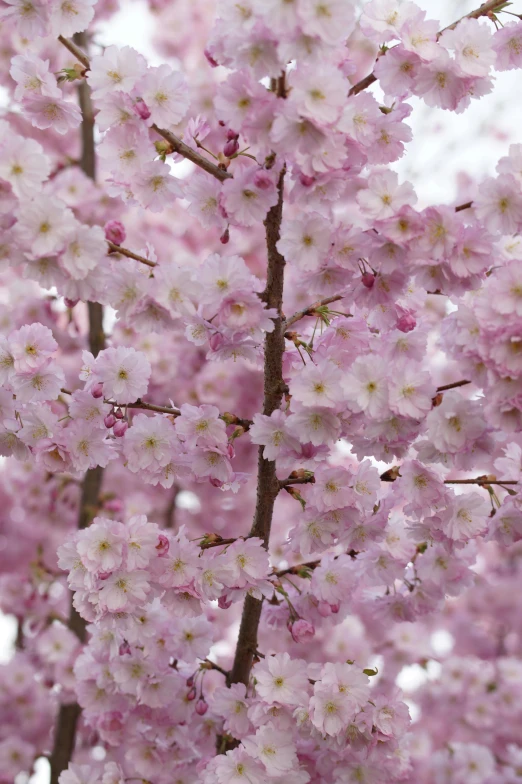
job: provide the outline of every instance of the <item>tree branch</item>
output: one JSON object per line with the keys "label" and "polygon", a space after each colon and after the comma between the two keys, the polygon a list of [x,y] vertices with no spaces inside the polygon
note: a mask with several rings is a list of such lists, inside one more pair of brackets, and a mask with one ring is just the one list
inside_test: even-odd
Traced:
{"label": "tree branch", "polygon": [[[265,223],[268,258],[267,283],[262,297],[268,308],[275,308],[278,314],[273,332],[266,334],[264,350],[264,393],[263,414],[268,417],[280,406],[284,388],[282,369],[283,356],[285,347],[283,329],[282,307],[285,259],[278,251],[276,245],[280,237],[280,230],[282,217],[285,169],[283,168],[280,175],[278,185],[279,196],[277,204],[268,211]],[[254,655],[257,648],[257,635],[261,614],[262,602],[248,595],[245,600],[232,670],[227,683],[242,683],[248,685]],[[263,458],[263,446],[258,451],[258,473],[256,506],[250,536],[260,537],[267,549],[269,540],[274,504],[280,488],[275,469],[275,462]]]}
{"label": "tree branch", "polygon": [[[77,723],[82,709],[77,703],[62,704],[59,710],[52,753],[50,757],[51,777],[50,784],[57,784],[60,773],[68,767],[74,751]],[[78,88],[78,95],[82,116],[81,135],[82,141],[81,168],[91,179],[95,180],[95,163],[94,120],[89,86],[83,79]],[[96,513],[103,476],[103,468],[97,467],[87,471],[84,476],[78,515],[78,528],[83,529],[89,525]],[[103,310],[101,304],[88,302],[89,328],[88,340],[91,353],[95,356],[105,347],[105,336],[103,328]],[[86,623],[71,604],[69,627],[77,636],[82,643],[86,641]],[[83,52],[76,44],[59,37],[62,42],[88,69],[89,65],[87,56],[82,59]],[[75,39],[79,46],[85,47],[87,42],[86,33],[76,34]]]}
{"label": "tree branch", "polygon": [[294,315],[284,321],[283,326],[285,330],[293,324],[306,317],[315,315],[315,311],[320,308],[340,300],[344,298],[344,295],[335,295],[318,301],[304,309],[295,313]]}
{"label": "tree branch", "polygon": [[442,392],[467,385],[473,382],[469,380],[461,380],[456,382],[455,382],[437,387],[437,392]]}
{"label": "tree branch", "polygon": [[[482,16],[486,16],[503,4],[504,0],[490,0],[478,8],[462,17],[455,22],[439,31],[437,35],[437,39],[447,30],[454,29],[463,19],[470,18],[479,18]],[[352,86],[348,94],[350,96],[355,95],[366,89],[377,81],[377,77],[372,73],[367,76]],[[386,55],[386,51],[379,55],[382,57]]]}
{"label": "tree branch", "polygon": [[139,255],[125,248],[115,244],[107,240],[108,249],[110,254],[120,254],[129,258],[133,259],[146,265],[150,267],[156,267],[157,263]]}
{"label": "tree branch", "polygon": [[[234,176],[220,166],[216,165],[206,158],[201,155],[183,142],[174,134],[167,130],[159,128],[155,123],[151,128],[167,141],[172,148],[172,152],[176,152],[192,162],[219,180],[223,181]],[[90,63],[89,59],[83,50],[72,41],[60,35],[58,39],[84,66],[86,70],[90,70]],[[83,37],[84,45],[85,46],[86,41],[85,37]],[[79,33],[75,38],[78,40]],[[82,32],[81,36],[85,36]]]}

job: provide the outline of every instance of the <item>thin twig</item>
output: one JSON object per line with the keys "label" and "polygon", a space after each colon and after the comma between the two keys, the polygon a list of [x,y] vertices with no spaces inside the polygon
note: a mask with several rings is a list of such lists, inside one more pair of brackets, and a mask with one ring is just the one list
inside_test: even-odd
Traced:
{"label": "thin twig", "polygon": [[107,241],[108,249],[109,247],[110,254],[118,253],[129,258],[133,259],[146,265],[150,267],[156,267],[158,263],[151,260],[141,256],[125,248],[115,244],[113,242]]}
{"label": "thin twig", "polygon": [[302,310],[297,312],[288,319],[283,322],[283,326],[285,330],[291,325],[305,317],[315,315],[314,311],[321,307],[323,307],[337,301],[343,299],[344,295],[337,295],[325,298],[316,302]]}
{"label": "thin twig", "polygon": [[[437,39],[447,30],[454,29],[463,19],[470,18],[479,18],[487,15],[503,4],[503,0],[490,0],[477,9],[465,15],[455,22],[439,31],[437,35]],[[352,86],[349,92],[349,96],[355,95],[366,89],[377,81],[377,77],[372,73],[367,76]],[[386,55],[386,50],[379,55],[382,57]]]}
{"label": "thin twig", "polygon": [[[216,165],[198,153],[179,139],[178,137],[169,131],[161,128],[154,124],[152,128],[171,145],[172,151],[178,153],[216,178],[221,181],[231,178],[233,175],[220,166]],[[58,39],[82,64],[88,71],[90,68],[90,62],[85,52],[70,40],[60,35]]]}
{"label": "thin twig", "polygon": [[461,380],[459,381],[437,387],[437,392],[441,392],[468,385],[473,382],[469,380]]}

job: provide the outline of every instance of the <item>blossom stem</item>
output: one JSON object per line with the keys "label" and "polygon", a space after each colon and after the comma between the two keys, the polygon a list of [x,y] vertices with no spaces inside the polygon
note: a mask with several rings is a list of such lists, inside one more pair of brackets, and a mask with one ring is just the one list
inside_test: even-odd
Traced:
{"label": "blossom stem", "polygon": [[[77,723],[82,709],[76,702],[60,704],[55,732],[53,749],[50,758],[51,777],[50,784],[57,784],[61,772],[67,768],[74,752]],[[79,101],[82,114],[81,134],[82,150],[80,165],[85,174],[94,181],[95,177],[94,119],[89,86],[84,79],[78,86]],[[89,525],[96,513],[103,476],[103,468],[98,466],[87,471],[83,478],[77,525],[80,530]],[[90,352],[95,356],[105,348],[105,336],[103,328],[103,307],[98,303],[88,302],[89,327],[88,340]],[[77,636],[83,644],[86,638],[86,622],[71,604],[68,626]],[[60,38],[61,42],[89,69],[89,62],[79,46],[85,47],[87,43],[86,33],[78,33],[75,37],[77,44]]]}
{"label": "blossom stem", "polygon": [[307,476],[294,478],[290,477],[279,481],[279,485],[280,489],[293,485],[299,485],[306,484],[315,483],[315,478],[313,474]]}
{"label": "blossom stem", "polygon": [[[265,221],[268,262],[266,287],[261,296],[268,308],[274,308],[277,312],[274,330],[266,335],[264,350],[264,391],[263,414],[268,417],[280,406],[285,387],[282,372],[283,356],[285,347],[282,308],[285,260],[276,247],[280,237],[280,230],[282,218],[285,168],[282,168],[278,184],[279,201],[269,211]],[[257,649],[257,635],[261,614],[262,602],[249,595],[245,599],[232,670],[226,683],[241,683],[248,685],[254,656]],[[263,540],[265,548],[268,547],[274,504],[280,489],[280,485],[276,475],[275,461],[266,460],[263,456],[263,445],[259,448],[256,508],[250,535],[259,537]]]}
{"label": "blossom stem", "polygon": [[[503,4],[503,0],[490,0],[478,8],[465,15],[450,25],[444,28],[437,33],[437,39],[447,30],[454,29],[463,19],[470,18],[478,18],[485,16],[499,8]],[[349,92],[349,96],[355,95],[366,89],[377,81],[377,77],[372,73],[353,85]],[[380,56],[385,56],[386,50]]]}
{"label": "blossom stem", "polygon": [[318,301],[304,309],[295,313],[295,314],[288,319],[284,321],[284,326],[285,330],[291,325],[308,316],[313,316],[318,308],[323,307],[337,301],[343,299],[344,295],[336,295]]}
{"label": "blossom stem", "polygon": [[129,258],[137,261],[150,267],[156,267],[158,263],[151,260],[141,256],[127,249],[113,243],[107,240],[108,249],[109,248],[109,254],[118,253]]}
{"label": "blossom stem", "polygon": [[[173,152],[176,152],[192,162],[219,180],[223,181],[234,176],[221,167],[213,163],[201,155],[183,142],[175,135],[169,131],[161,128],[154,124],[151,128],[168,142],[171,146]],[[90,62],[85,52],[72,41],[60,35],[58,39],[78,60],[88,71],[90,68]]]}
{"label": "blossom stem", "polygon": [[437,392],[441,392],[460,387],[473,383],[469,380],[462,380],[437,387]]}

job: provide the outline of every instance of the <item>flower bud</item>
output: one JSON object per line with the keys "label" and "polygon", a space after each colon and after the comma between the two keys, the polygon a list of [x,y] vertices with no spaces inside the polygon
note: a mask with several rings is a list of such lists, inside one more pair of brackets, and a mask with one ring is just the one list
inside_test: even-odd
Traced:
{"label": "flower bud", "polygon": [[78,303],[80,299],[74,299],[64,298],[64,304],[65,304],[67,308],[71,309],[75,307]]}
{"label": "flower bud", "polygon": [[273,181],[269,174],[261,169],[255,173],[253,180],[255,186],[261,190],[267,190],[273,185]]}
{"label": "flower bud", "polygon": [[288,622],[288,628],[295,643],[300,643],[305,642],[314,637],[315,633],[315,629],[313,625],[304,619],[299,618],[294,622]]}
{"label": "flower bud", "polygon": [[104,423],[106,428],[111,429],[117,421],[118,421],[114,415],[115,414],[109,413],[104,419]]}
{"label": "flower bud", "polygon": [[320,601],[317,608],[319,614],[324,618],[329,617],[332,613],[331,607],[330,604],[324,601]]}
{"label": "flower bud", "polygon": [[207,49],[205,49],[204,52],[205,58],[206,58],[208,62],[213,68],[218,67],[219,63],[214,59]]}
{"label": "flower bud", "polygon": [[124,420],[120,420],[115,423],[113,430],[113,434],[117,437],[123,437],[125,433],[128,428],[128,422]]}
{"label": "flower bud", "polygon": [[204,699],[205,698],[200,698],[196,704],[195,709],[196,713],[201,716],[205,715],[208,709],[208,705]]}
{"label": "flower bud", "polygon": [[186,681],[186,685],[189,689],[193,687],[194,683],[194,676],[192,675],[193,676],[189,676]]}
{"label": "flower bud", "polygon": [[227,227],[223,233],[220,237],[220,241],[222,244],[226,244],[229,242],[230,236],[229,228]]}
{"label": "flower bud", "polygon": [[106,223],[104,227],[105,236],[107,240],[117,245],[121,245],[125,241],[126,233],[124,225],[119,221],[115,220],[111,220]]}
{"label": "flower bud", "polygon": [[375,282],[375,277],[372,273],[366,272],[362,274],[361,279],[362,284],[368,289],[372,289]]}
{"label": "flower bud", "polygon": [[129,644],[126,639],[120,644],[119,649],[119,654],[120,656],[125,655],[131,655],[132,652]]}
{"label": "flower bud", "polygon": [[188,701],[193,701],[196,697],[196,689],[193,687],[192,687],[187,694],[187,697],[186,697]]}
{"label": "flower bud", "polygon": [[223,150],[223,154],[228,158],[234,155],[239,149],[239,144],[237,138],[233,139],[226,142]]}
{"label": "flower bud", "polygon": [[212,351],[216,351],[220,349],[224,342],[224,337],[219,333],[214,333],[209,340],[209,344]]}
{"label": "flower bud", "polygon": [[332,614],[336,614],[339,612],[340,608],[340,603],[335,603],[337,604],[331,604],[330,606],[332,613]]}
{"label": "flower bud", "polygon": [[91,389],[91,394],[93,398],[98,399],[102,398],[103,396],[103,385],[101,382],[97,382]]}
{"label": "flower bud", "polygon": [[114,409],[113,412],[114,415],[117,419],[122,420],[124,415],[122,410],[120,409]]}
{"label": "flower bud", "polygon": [[150,110],[145,102],[142,98],[138,98],[133,105],[133,110],[136,115],[141,119],[146,120],[150,118],[151,114]]}
{"label": "flower bud", "polygon": [[224,610],[229,608],[232,604],[232,600],[226,595],[223,595],[219,597],[218,602],[218,606],[219,608]]}
{"label": "flower bud", "polygon": [[158,544],[156,545],[156,549],[160,557],[165,555],[169,552],[170,543],[167,537],[163,534],[159,534],[158,539]]}
{"label": "flower bud", "polygon": [[122,511],[124,507],[122,500],[119,498],[113,498],[104,502],[104,509],[111,512],[118,513]]}
{"label": "flower bud", "polygon": [[411,312],[404,312],[398,319],[396,323],[396,328],[403,333],[407,333],[415,329],[417,323],[414,314]]}
{"label": "flower bud", "polygon": [[309,187],[313,185],[315,181],[315,178],[301,173],[299,177],[299,180],[301,184],[305,187]]}

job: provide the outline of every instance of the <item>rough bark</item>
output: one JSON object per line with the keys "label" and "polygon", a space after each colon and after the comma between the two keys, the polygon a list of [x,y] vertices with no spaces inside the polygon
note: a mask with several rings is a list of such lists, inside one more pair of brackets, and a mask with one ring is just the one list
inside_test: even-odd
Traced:
{"label": "rough bark", "polygon": [[[280,176],[278,185],[279,195],[278,203],[269,211],[265,223],[268,258],[267,283],[262,296],[268,308],[275,308],[278,313],[273,332],[266,334],[264,349],[264,391],[263,414],[269,417],[280,405],[285,389],[282,373],[284,342],[282,308],[285,258],[277,251],[276,244],[280,237],[280,229],[282,217],[284,182],[284,168]],[[262,602],[247,595],[244,605],[233,666],[229,676],[229,683],[241,682],[248,685],[254,655],[257,648],[257,635],[261,613]],[[256,506],[250,535],[263,538],[264,546],[268,547],[274,504],[280,488],[275,469],[275,462],[263,459],[263,447],[259,447]]]}
{"label": "rough bark", "polygon": [[[81,712],[80,706],[76,703],[60,704],[56,727],[53,748],[50,758],[51,776],[50,784],[57,784],[61,772],[67,769],[74,751],[77,725]],[[81,128],[82,148],[80,163],[82,169],[91,179],[95,180],[96,166],[94,135],[94,120],[90,92],[87,82],[83,81],[78,89],[79,101],[82,112],[82,124]],[[78,528],[82,529],[88,526],[96,514],[103,476],[103,468],[97,467],[87,471],[83,480],[78,515]],[[88,302],[89,329],[88,338],[90,352],[95,356],[105,347],[105,337],[103,329],[103,309],[100,304]],[[86,623],[71,604],[69,627],[77,636],[82,643],[86,641]],[[82,33],[75,36],[75,44],[86,49],[86,34]]]}

